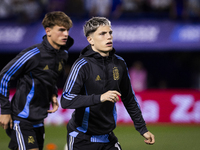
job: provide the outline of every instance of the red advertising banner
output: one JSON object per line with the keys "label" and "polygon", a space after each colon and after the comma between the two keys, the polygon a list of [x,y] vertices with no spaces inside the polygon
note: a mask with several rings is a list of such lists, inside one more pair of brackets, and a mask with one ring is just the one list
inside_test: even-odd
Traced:
{"label": "red advertising banner", "polygon": [[140,104],[143,115],[146,122],[153,123],[200,123],[200,91],[196,90],[147,90],[147,91],[136,93],[136,96]]}
{"label": "red advertising banner", "polygon": [[[148,90],[141,92],[137,92],[135,93],[141,109],[144,118],[147,124],[148,123],[177,123],[196,124],[200,124],[200,91],[196,90],[181,90],[177,89],[179,90]],[[72,109],[63,109],[60,107],[57,112],[48,115],[48,116],[45,120],[46,125],[47,124],[53,124],[57,125],[65,123],[67,123],[71,117],[71,115],[74,110]],[[132,123],[132,121],[124,106],[122,102],[121,101],[116,103],[117,111],[117,122],[120,123],[128,123],[128,124]],[[60,89],[58,98],[59,104],[62,91]],[[14,93],[13,89],[10,93],[10,99],[13,95]]]}

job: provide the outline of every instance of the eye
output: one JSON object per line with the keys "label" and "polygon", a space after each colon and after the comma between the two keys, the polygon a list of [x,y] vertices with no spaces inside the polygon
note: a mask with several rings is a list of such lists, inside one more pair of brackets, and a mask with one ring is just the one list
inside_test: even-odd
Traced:
{"label": "eye", "polygon": [[101,32],[100,35],[105,35],[107,33],[105,32]]}
{"label": "eye", "polygon": [[66,30],[64,29],[59,29],[59,31],[63,32],[64,31]]}

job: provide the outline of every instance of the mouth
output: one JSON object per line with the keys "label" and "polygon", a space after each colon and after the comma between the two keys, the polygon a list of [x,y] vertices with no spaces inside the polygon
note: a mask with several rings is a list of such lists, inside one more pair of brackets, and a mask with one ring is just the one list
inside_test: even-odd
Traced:
{"label": "mouth", "polygon": [[65,38],[61,40],[64,42],[67,42],[67,38]]}
{"label": "mouth", "polygon": [[106,45],[110,47],[114,44],[112,42],[110,42],[106,43]]}

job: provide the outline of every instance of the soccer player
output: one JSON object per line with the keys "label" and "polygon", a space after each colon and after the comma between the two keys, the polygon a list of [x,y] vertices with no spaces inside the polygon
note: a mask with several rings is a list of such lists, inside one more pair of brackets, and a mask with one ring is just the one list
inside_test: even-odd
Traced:
{"label": "soccer player", "polygon": [[[43,38],[42,43],[34,45],[22,51],[1,70],[0,75],[0,102],[1,106],[0,125],[4,128],[11,139],[8,147],[13,150],[42,150],[44,141],[44,119],[47,117],[48,113],[53,113],[58,109],[57,92],[57,79],[63,70],[68,58],[68,50],[73,44],[74,40],[69,35],[69,30],[73,24],[71,19],[64,13],[60,11],[55,11],[46,14],[42,22],[44,28],[47,34]],[[10,103],[9,98],[9,87],[10,81],[16,79],[17,79],[17,85],[16,92]],[[52,109],[49,109],[52,103]]]}
{"label": "soccer player", "polygon": [[61,99],[61,104],[62,108],[75,109],[70,120],[67,125],[67,141],[69,150],[121,150],[121,147],[116,136],[114,135],[113,131],[116,127],[117,116],[116,109],[116,102],[120,100],[120,96],[123,103],[134,123],[136,129],[145,139],[145,143],[152,145],[155,142],[154,135],[148,131],[135,95],[132,89],[125,60],[119,56],[115,54],[115,50],[113,47],[113,39],[111,25],[110,21],[106,18],[102,17],[94,17],[88,20],[84,26],[84,33],[89,43],[89,45],[83,49],[78,59],[74,63],[64,87]]}

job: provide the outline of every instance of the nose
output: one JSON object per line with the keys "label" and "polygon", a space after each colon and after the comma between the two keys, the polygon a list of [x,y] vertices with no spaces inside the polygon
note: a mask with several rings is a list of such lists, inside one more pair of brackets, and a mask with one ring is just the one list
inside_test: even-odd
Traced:
{"label": "nose", "polygon": [[108,34],[107,37],[108,39],[112,39],[113,38],[112,34]]}
{"label": "nose", "polygon": [[63,32],[66,37],[69,35],[69,31],[67,30]]}

